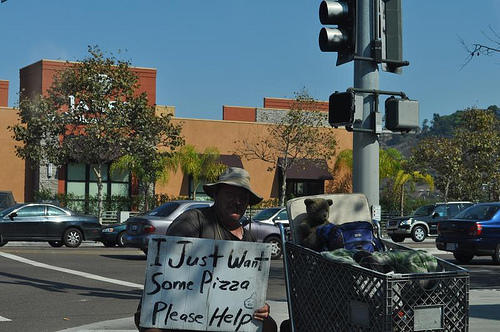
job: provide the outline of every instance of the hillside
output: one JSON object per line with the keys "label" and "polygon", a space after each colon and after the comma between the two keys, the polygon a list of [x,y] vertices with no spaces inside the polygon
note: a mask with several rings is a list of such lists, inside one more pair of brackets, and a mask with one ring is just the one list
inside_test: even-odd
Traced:
{"label": "hillside", "polygon": [[[432,120],[425,119],[421,129],[419,129],[417,133],[401,134],[392,134],[382,135],[380,138],[380,147],[384,149],[391,148],[397,149],[403,156],[408,157],[410,154],[413,147],[417,145],[420,140],[426,137],[432,136],[451,137],[455,129],[461,124],[463,111],[457,111],[454,113],[449,115],[441,116],[438,114],[434,114]],[[488,107],[489,110],[495,111],[497,118],[500,119],[500,107],[493,105]]]}

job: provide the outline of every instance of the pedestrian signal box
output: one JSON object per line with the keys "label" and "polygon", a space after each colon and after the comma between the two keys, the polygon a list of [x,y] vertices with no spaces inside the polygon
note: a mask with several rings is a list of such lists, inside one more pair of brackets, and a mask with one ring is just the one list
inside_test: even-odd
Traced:
{"label": "pedestrian signal box", "polygon": [[419,128],[419,106],[418,101],[414,100],[407,99],[401,98],[396,98],[392,96],[385,100],[385,127],[392,131],[396,131],[407,132],[413,129]]}
{"label": "pedestrian signal box", "polygon": [[346,92],[336,92],[332,94],[329,98],[329,120],[330,125],[334,127],[343,126],[352,126],[356,109],[355,104],[355,93],[351,91]]}

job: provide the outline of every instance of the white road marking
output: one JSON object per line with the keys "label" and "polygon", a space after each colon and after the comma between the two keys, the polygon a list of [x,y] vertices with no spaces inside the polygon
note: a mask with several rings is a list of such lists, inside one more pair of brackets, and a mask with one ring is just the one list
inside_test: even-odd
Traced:
{"label": "white road marking", "polygon": [[0,316],[0,322],[4,322],[11,321],[10,319]]}
{"label": "white road marking", "polygon": [[[106,282],[123,286],[134,288],[143,289],[143,285],[115,279],[100,276],[89,273],[78,271],[60,267],[50,265],[43,263],[38,262],[15,255],[7,253],[0,252],[0,256],[38,267],[57,271],[65,273],[71,274],[90,279]],[[2,321],[1,317],[0,315],[0,321]]]}

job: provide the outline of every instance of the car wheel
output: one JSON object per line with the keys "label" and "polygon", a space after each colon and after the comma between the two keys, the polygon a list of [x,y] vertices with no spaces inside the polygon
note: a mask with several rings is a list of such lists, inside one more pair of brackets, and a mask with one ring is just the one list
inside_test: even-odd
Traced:
{"label": "car wheel", "polygon": [[123,231],[118,234],[116,242],[119,247],[125,247],[125,237],[126,233],[127,232]]}
{"label": "car wheel", "polygon": [[397,242],[403,242],[405,238],[405,236],[400,236],[395,235],[391,236],[392,241]]}
{"label": "car wheel", "polygon": [[1,235],[0,236],[0,247],[1,247],[7,244],[8,242],[9,241],[4,241]]}
{"label": "car wheel", "polygon": [[271,236],[267,238],[266,238],[264,242],[266,243],[270,243],[272,245],[271,254],[271,259],[278,259],[281,257],[282,253],[282,246],[280,238],[277,236]]}
{"label": "car wheel", "polygon": [[492,256],[493,262],[496,264],[500,264],[500,245],[497,245],[497,246],[493,255]]}
{"label": "car wheel", "polygon": [[459,252],[453,252],[453,255],[458,262],[462,264],[466,264],[470,262],[473,258],[475,256],[471,253]]}
{"label": "car wheel", "polygon": [[52,247],[61,247],[63,246],[63,242],[61,241],[48,241],[48,244]]}
{"label": "car wheel", "polygon": [[83,235],[81,231],[75,228],[70,228],[65,231],[63,239],[64,244],[68,247],[73,248],[79,247],[83,239]]}
{"label": "car wheel", "polygon": [[427,235],[427,231],[423,226],[417,225],[412,230],[411,234],[413,241],[417,242],[421,242],[425,239]]}

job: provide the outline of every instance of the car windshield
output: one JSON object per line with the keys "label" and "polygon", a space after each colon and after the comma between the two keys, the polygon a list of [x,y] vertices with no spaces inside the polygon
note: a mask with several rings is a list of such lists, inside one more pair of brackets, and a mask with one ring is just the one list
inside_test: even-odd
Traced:
{"label": "car windshield", "polygon": [[147,214],[147,215],[152,216],[165,217],[169,215],[178,208],[180,204],[175,202],[168,202],[154,209]]}
{"label": "car windshield", "polygon": [[489,220],[493,218],[493,216],[499,211],[500,207],[495,205],[479,205],[477,206],[473,206],[461,212],[454,217],[456,219],[482,220]]}
{"label": "car windshield", "polygon": [[3,217],[7,215],[15,209],[19,208],[20,205],[16,204],[17,205],[8,208],[1,211],[0,212],[0,217]]}
{"label": "car windshield", "polygon": [[427,205],[419,208],[414,212],[413,216],[421,217],[422,216],[429,216],[432,212],[434,208],[434,206],[432,205]]}
{"label": "car windshield", "polygon": [[269,209],[265,209],[259,212],[254,216],[251,218],[254,220],[265,220],[271,218],[274,214],[280,210],[280,208],[267,208]]}

